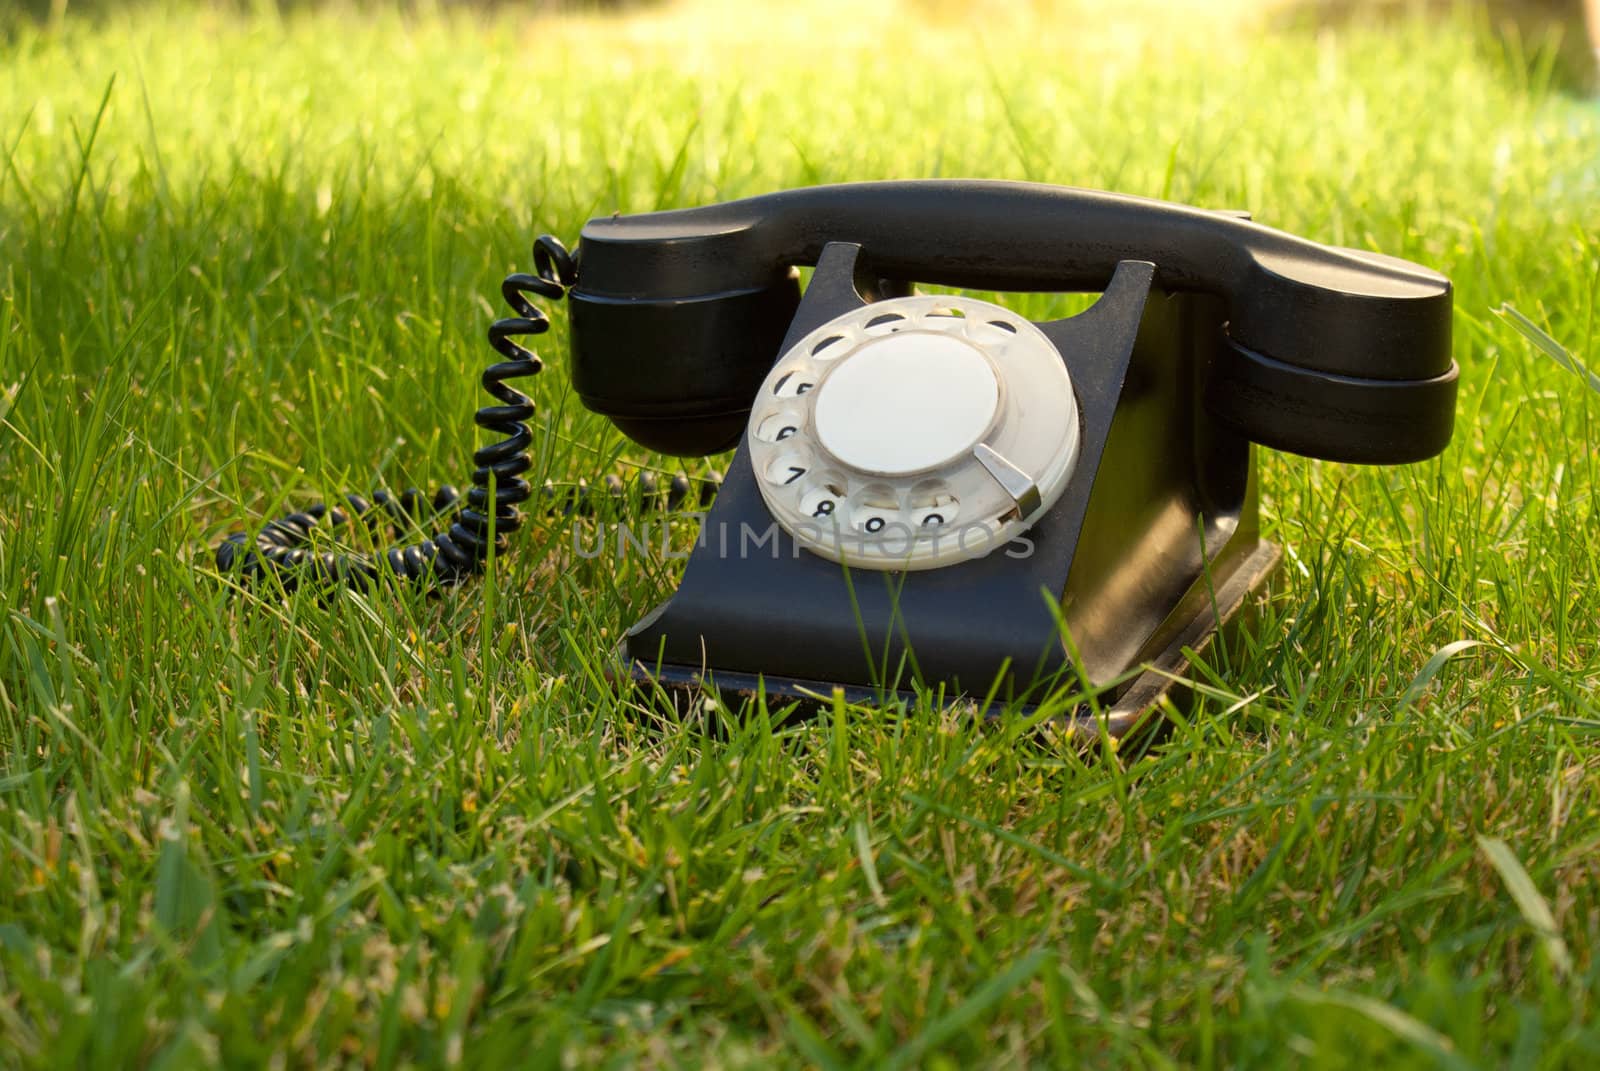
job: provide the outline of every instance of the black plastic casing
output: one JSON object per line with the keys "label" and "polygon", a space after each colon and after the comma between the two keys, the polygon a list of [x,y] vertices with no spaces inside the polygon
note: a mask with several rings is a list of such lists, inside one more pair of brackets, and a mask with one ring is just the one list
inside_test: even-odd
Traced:
{"label": "black plastic casing", "polygon": [[[1116,688],[1129,670],[1165,650],[1242,566],[1263,556],[1250,443],[1204,412],[1198,385],[1221,340],[1213,330],[1217,298],[1153,291],[1154,265],[1127,261],[1095,306],[1078,316],[1039,325],[1069,366],[1080,410],[1082,435],[1078,465],[1065,492],[1014,545],[944,568],[912,572],[847,569],[798,547],[767,513],[745,447],[740,446],[689,559],[678,593],[629,631],[621,654],[636,677],[679,682],[757,680],[779,693],[796,682],[827,682],[865,694],[941,684],[949,695],[996,696],[1000,701],[1037,700],[1056,682],[1080,673],[1096,687]],[[785,340],[790,345],[827,321],[864,303],[854,285],[856,246],[830,245]]]}
{"label": "black plastic casing", "polygon": [[[1451,358],[1451,283],[1437,272],[1381,254],[1328,247],[1226,214],[1111,194],[1022,183],[945,180],[813,187],[702,208],[593,220],[583,229],[572,306],[573,381],[583,401],[644,445],[673,454],[707,454],[738,444],[765,375],[782,351],[825,322],[913,281],[990,290],[1103,292],[1084,314],[1039,325],[1071,372],[1083,429],[1078,465],[1061,498],[1034,520],[1021,545],[943,568],[905,573],[846,568],[803,550],[770,518],[744,447],[737,451],[674,597],[631,628],[620,650],[629,672],[643,680],[783,695],[882,694],[919,683],[953,694],[1030,702],[1069,676],[1134,705],[1149,704],[1267,577],[1278,551],[1260,537],[1252,442],[1337,462],[1406,463],[1438,454],[1451,439],[1458,372]],[[802,300],[793,271],[797,265],[818,266]]]}

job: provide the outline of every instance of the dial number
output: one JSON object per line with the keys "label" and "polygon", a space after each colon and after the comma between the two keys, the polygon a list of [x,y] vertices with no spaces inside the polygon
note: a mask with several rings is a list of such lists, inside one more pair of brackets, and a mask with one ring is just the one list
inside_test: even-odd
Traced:
{"label": "dial number", "polygon": [[789,450],[779,454],[765,469],[765,477],[769,482],[784,486],[793,485],[811,470],[811,459],[805,454],[796,450]]}
{"label": "dial number", "polygon": [[899,509],[899,496],[894,486],[884,483],[872,483],[854,491],[852,497],[853,508],[852,513],[852,525],[867,536],[884,536],[891,532],[902,535],[907,531]]}
{"label": "dial number", "polygon": [[815,520],[832,524],[840,521],[844,512],[843,493],[843,486],[833,484],[828,477],[824,476],[821,481],[806,488],[800,496],[799,509],[801,513]]}
{"label": "dial number", "polygon": [[767,442],[781,442],[789,439],[799,433],[803,418],[793,413],[785,412],[777,412],[763,419],[756,428],[755,435],[757,439]]}
{"label": "dial number", "polygon": [[940,479],[932,479],[920,483],[911,490],[909,518],[913,528],[924,531],[933,530],[955,522],[960,512],[960,504],[947,483]]}

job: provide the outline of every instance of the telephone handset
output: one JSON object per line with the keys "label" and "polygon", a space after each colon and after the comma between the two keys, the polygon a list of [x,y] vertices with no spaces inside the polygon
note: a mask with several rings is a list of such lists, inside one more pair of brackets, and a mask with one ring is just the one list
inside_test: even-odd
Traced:
{"label": "telephone handset", "polygon": [[[1440,453],[1452,434],[1457,372],[1450,355],[1451,284],[1439,273],[1381,254],[1328,247],[1227,214],[1125,196],[1020,182],[923,180],[810,187],[698,208],[590,220],[573,258],[548,238],[536,247],[537,275],[508,278],[504,293],[520,314],[490,332],[506,362],[490,387],[508,404],[479,414],[510,438],[482,451],[468,510],[435,542],[389,555],[396,571],[455,579],[486,554],[489,504],[504,532],[525,497],[526,400],[503,382],[537,367],[513,337],[544,329],[525,294],[569,292],[572,377],[579,398],[646,448],[684,456],[738,449],[673,598],[627,632],[621,663],[634,677],[672,685],[788,695],[881,695],[919,680],[958,694],[1030,701],[1073,666],[1112,700],[1111,732],[1123,732],[1182,672],[1185,657],[1230,622],[1277,562],[1277,549],[1259,537],[1252,442],[1328,460],[1403,464]],[[978,289],[1103,292],[1083,314],[1040,324],[974,297],[915,294],[914,282]],[[289,553],[259,540],[246,565]],[[802,295],[796,267],[816,267]]]}
{"label": "telephone handset", "polygon": [[1122,261],[1152,262],[1161,291],[1209,293],[1221,298],[1225,355],[1209,401],[1216,415],[1265,445],[1332,460],[1394,464],[1433,456],[1447,444],[1452,424],[1455,377],[1450,354],[1451,287],[1440,274],[1390,256],[1320,245],[1237,217],[1130,196],[1027,183],[971,180],[912,180],[804,188],[699,208],[591,220],[582,231],[578,255],[583,269],[571,294],[573,379],[580,396],[642,444],[671,454],[709,454],[735,446],[745,413],[799,302],[791,267],[816,264],[828,242],[857,243],[873,272],[884,278],[991,290],[1102,291]]}

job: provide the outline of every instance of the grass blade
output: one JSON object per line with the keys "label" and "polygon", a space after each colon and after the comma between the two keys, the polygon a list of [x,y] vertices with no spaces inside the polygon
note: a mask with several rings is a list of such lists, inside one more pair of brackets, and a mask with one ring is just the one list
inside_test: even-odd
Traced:
{"label": "grass blade", "polygon": [[919,1065],[928,1053],[980,1018],[1013,991],[1033,977],[1045,961],[1049,950],[1036,949],[1003,972],[983,984],[964,1001],[949,1012],[929,1024],[884,1064],[885,1071],[897,1071],[901,1068]]}
{"label": "grass blade", "polygon": [[1549,905],[1520,861],[1504,841],[1479,834],[1477,844],[1500,876],[1525,921],[1537,932],[1556,971],[1564,976],[1570,973],[1573,965],[1570,953],[1561,935]]}
{"label": "grass blade", "polygon": [[1448,1038],[1423,1022],[1390,1004],[1369,996],[1337,990],[1320,991],[1301,986],[1290,989],[1290,996],[1299,1003],[1315,1006],[1335,1007],[1354,1012],[1387,1030],[1395,1036],[1430,1054],[1440,1065],[1461,1071],[1471,1071],[1474,1065],[1460,1056]]}
{"label": "grass blade", "polygon": [[1482,641],[1466,640],[1459,640],[1446,645],[1435,652],[1428,660],[1408,685],[1398,704],[1398,709],[1404,709],[1411,706],[1420,698],[1437,675],[1450,660],[1462,652],[1485,645]]}
{"label": "grass blade", "polygon": [[1562,367],[1583,379],[1592,391],[1600,394],[1600,376],[1590,370],[1574,355],[1534,322],[1508,303],[1502,303],[1496,312],[1537,349]]}

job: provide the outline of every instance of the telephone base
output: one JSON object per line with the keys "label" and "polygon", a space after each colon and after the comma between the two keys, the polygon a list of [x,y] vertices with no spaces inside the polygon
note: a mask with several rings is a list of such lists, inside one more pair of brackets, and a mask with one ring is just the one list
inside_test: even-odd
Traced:
{"label": "telephone base", "polygon": [[[1212,589],[1190,609],[1181,604],[1162,631],[1171,637],[1164,647],[1144,663],[1138,675],[1105,693],[1109,702],[1097,713],[1086,703],[1054,720],[1072,735],[1096,729],[1118,741],[1138,731],[1159,731],[1167,708],[1186,709],[1194,697],[1186,676],[1192,655],[1204,655],[1220,637],[1227,643],[1252,617],[1254,608],[1282,557],[1279,546],[1263,539],[1237,559],[1225,576],[1211,576]],[[880,705],[897,702],[917,703],[917,693],[907,689],[834,684],[822,681],[662,663],[650,665],[622,656],[609,676],[631,682],[641,689],[663,693],[683,710],[699,699],[715,695],[734,712],[764,696],[770,704],[795,704],[798,715],[813,715],[839,698],[844,702]],[[990,700],[987,705],[970,695],[951,697],[946,706],[971,705],[987,719],[1006,714],[1027,716],[1038,711],[1042,703]]]}

